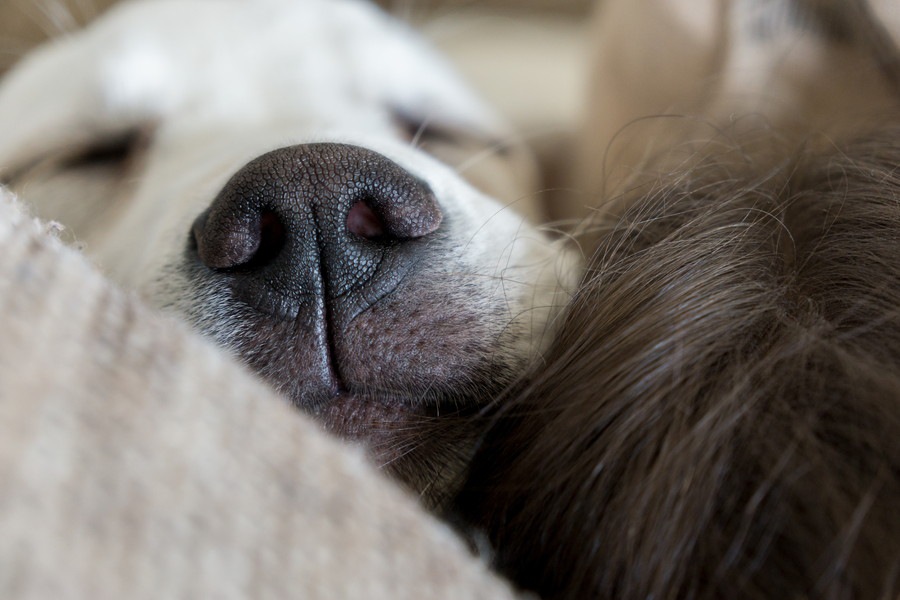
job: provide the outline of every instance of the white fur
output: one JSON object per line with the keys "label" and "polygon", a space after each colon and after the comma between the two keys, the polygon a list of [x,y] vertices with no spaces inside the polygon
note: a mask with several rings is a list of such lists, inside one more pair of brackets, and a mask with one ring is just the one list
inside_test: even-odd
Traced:
{"label": "white fur", "polygon": [[[192,221],[209,205],[231,175],[250,160],[267,151],[299,143],[340,141],[365,146],[387,156],[432,186],[444,214],[453,217],[460,261],[481,284],[471,306],[500,301],[507,307],[505,321],[492,326],[500,346],[513,346],[517,360],[533,355],[544,343],[549,324],[573,281],[573,261],[528,221],[536,212],[532,175],[519,147],[485,158],[480,180],[494,197],[475,190],[451,169],[398,136],[395,113],[463,133],[487,146],[510,137],[506,129],[414,34],[365,3],[349,0],[147,0],[121,5],[84,32],[57,41],[26,58],[0,86],[0,176],[17,177],[29,172],[19,190],[42,216],[61,220],[112,278],[157,302],[189,313],[204,312],[203,322],[215,321],[222,306],[192,307],[185,281],[166,281],[172,264],[181,258]],[[73,173],[56,171],[54,160],[133,129],[150,132],[152,142],[126,181],[113,181],[106,172]],[[220,327],[240,328],[225,321],[207,329],[227,340]]]}

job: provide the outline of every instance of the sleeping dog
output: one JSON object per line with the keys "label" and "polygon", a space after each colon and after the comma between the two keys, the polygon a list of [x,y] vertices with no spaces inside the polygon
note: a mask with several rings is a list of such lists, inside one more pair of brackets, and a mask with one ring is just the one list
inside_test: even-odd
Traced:
{"label": "sleeping dog", "polygon": [[[359,441],[434,506],[447,501],[475,450],[471,471],[452,507],[490,537],[498,569],[547,598],[651,598],[896,597],[900,564],[900,406],[900,263],[897,256],[900,138],[896,128],[835,148],[829,138],[811,138],[799,151],[796,142],[821,129],[842,137],[896,107],[890,37],[864,1],[607,0],[599,14],[598,90],[586,160],[599,201],[589,232],[596,251],[562,320],[554,317],[577,271],[571,256],[531,227],[528,164],[481,107],[426,48],[364,5],[344,1],[254,2],[159,0],[123,7],[86,32],[32,55],[0,87],[0,125],[8,135],[0,148],[2,176],[45,216],[59,220],[111,276],[185,318],[243,359],[299,406],[319,416],[329,430]],[[494,147],[470,178],[502,203],[477,192],[440,161]],[[731,129],[733,118],[749,113],[768,122],[758,138]],[[663,124],[663,135],[643,135],[641,124]],[[846,93],[817,103],[832,88]]]}
{"label": "sleeping dog", "polygon": [[463,470],[475,431],[466,417],[510,384],[551,339],[552,322],[576,271],[571,255],[538,229],[531,160],[503,126],[420,39],[370,5],[353,0],[265,0],[250,3],[215,0],[156,0],[122,4],[83,31],[33,52],[5,77],[0,88],[0,171],[3,180],[43,217],[62,223],[68,234],[112,279],[182,317],[244,361],[297,406],[317,416],[328,430],[366,445],[373,456],[431,504],[439,503]]}

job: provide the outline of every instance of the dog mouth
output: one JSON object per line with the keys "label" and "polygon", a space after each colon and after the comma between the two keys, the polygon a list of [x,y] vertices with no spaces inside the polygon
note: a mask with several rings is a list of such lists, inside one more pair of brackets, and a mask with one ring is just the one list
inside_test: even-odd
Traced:
{"label": "dog mouth", "polygon": [[319,421],[327,431],[345,439],[364,442],[378,451],[380,461],[389,462],[396,458],[385,451],[384,444],[379,443],[380,438],[395,432],[398,428],[421,422],[449,418],[467,418],[481,409],[482,402],[478,399],[461,396],[438,398],[428,397],[428,390],[424,388],[420,390],[409,390],[406,395],[373,392],[357,393],[346,391],[309,406],[307,401],[303,401],[307,411]]}
{"label": "dog mouth", "polygon": [[[312,417],[322,429],[351,443],[360,445],[373,462],[418,496],[425,506],[440,507],[452,496],[468,466],[486,419],[478,418],[485,406],[509,387],[523,366],[499,359],[493,349],[465,323],[472,316],[461,310],[433,316],[426,322],[409,316],[408,303],[423,309],[413,290],[404,286],[364,311],[345,329],[330,337],[333,343],[325,352],[309,350],[315,337],[294,321],[275,320],[229,298],[233,321],[205,316],[191,319],[196,327],[215,339],[218,331],[227,330],[230,334],[217,340],[296,408]],[[400,321],[409,327],[386,335],[385,315],[406,314]],[[367,333],[374,323],[383,334],[374,338]]]}
{"label": "dog mouth", "polygon": [[[188,252],[185,264],[193,292],[187,317],[194,327],[230,351],[300,411],[310,415],[326,431],[349,442],[361,445],[372,461],[419,496],[426,506],[439,507],[451,496],[466,469],[481,430],[479,415],[491,400],[501,395],[525,366],[497,348],[497,335],[474,306],[465,282],[448,291],[433,286],[435,280],[448,279],[428,273],[429,260],[424,260],[390,292],[348,320],[316,318],[324,313],[309,306],[290,320],[266,314],[242,300],[226,276],[204,269]],[[340,310],[324,314],[340,315]]]}
{"label": "dog mouth", "polygon": [[[429,273],[429,260],[423,259],[403,272],[360,307],[356,298],[344,297],[330,303],[315,294],[287,309],[269,310],[270,303],[249,300],[239,272],[212,272],[201,265],[195,244],[189,243],[183,269],[194,291],[188,318],[195,327],[232,352],[297,407],[319,418],[328,429],[344,437],[363,438],[367,429],[411,417],[428,418],[472,413],[507,386],[514,373],[509,358],[496,350],[496,343],[483,316],[473,309],[465,282],[457,281],[454,288],[441,289],[432,283],[439,277]],[[432,248],[440,256],[440,246]]]}
{"label": "dog mouth", "polygon": [[[328,429],[345,436],[356,437],[374,424],[395,421],[403,416],[434,417],[472,412],[505,388],[512,378],[513,369],[496,355],[490,344],[472,324],[478,320],[463,308],[441,315],[426,307],[435,303],[413,285],[406,285],[379,300],[347,322],[337,323],[315,310],[308,311],[295,320],[279,320],[259,314],[245,305],[235,337],[224,342],[254,371],[268,381],[297,407],[320,418]],[[241,303],[232,299],[233,307]]]}

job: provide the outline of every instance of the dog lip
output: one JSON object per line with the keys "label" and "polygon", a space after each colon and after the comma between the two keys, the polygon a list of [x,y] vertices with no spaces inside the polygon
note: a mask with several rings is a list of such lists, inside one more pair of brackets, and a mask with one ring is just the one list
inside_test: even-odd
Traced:
{"label": "dog lip", "polygon": [[[328,397],[322,396],[310,403],[301,401],[297,404],[310,407],[313,412],[317,412],[327,406],[346,403],[382,404],[401,409],[404,413],[429,414],[444,414],[464,412],[473,408],[479,408],[484,405],[480,397],[466,397],[461,391],[468,388],[461,386],[457,387],[436,389],[433,383],[424,382],[401,390],[373,389],[351,384],[343,385]],[[493,389],[485,385],[482,391],[485,395],[493,397],[508,386],[504,385]]]}
{"label": "dog lip", "polygon": [[468,411],[477,410],[479,405],[462,399],[427,399],[414,393],[406,395],[376,392],[359,392],[348,388],[327,399],[320,399],[311,405],[307,402],[294,400],[293,404],[311,413],[322,422],[327,430],[344,438],[358,440],[371,437],[373,430],[386,427],[414,418],[418,418],[464,414]]}

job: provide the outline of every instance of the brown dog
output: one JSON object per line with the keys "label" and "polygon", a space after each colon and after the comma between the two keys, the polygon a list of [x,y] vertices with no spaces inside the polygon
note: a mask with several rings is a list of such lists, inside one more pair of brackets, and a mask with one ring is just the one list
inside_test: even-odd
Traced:
{"label": "brown dog", "polygon": [[[544,365],[533,372],[518,392],[502,399],[459,505],[464,514],[488,531],[500,569],[545,598],[888,598],[900,593],[900,185],[900,129],[890,115],[899,105],[896,49],[873,7],[860,2],[744,2],[698,2],[608,1],[600,12],[602,54],[590,154],[602,203],[590,232],[596,248],[580,290]],[[875,134],[856,133],[865,121],[882,124]]]}

